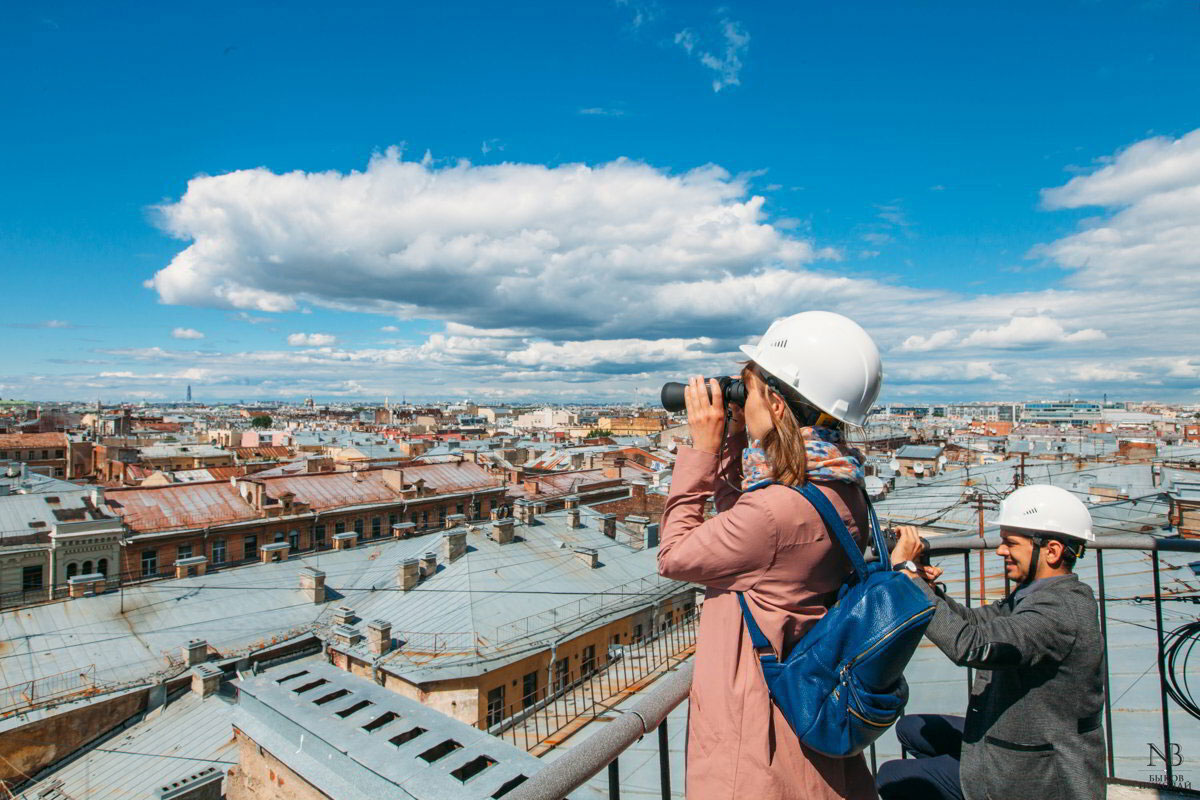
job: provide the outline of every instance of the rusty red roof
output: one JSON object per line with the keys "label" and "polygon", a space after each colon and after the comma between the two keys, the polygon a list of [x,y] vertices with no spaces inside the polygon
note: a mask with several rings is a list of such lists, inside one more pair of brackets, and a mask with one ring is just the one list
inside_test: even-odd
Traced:
{"label": "rusty red roof", "polygon": [[[240,496],[239,489],[228,480],[109,490],[105,502],[136,532],[148,532],[254,520],[267,517]],[[352,506],[398,500],[398,493],[384,481],[385,470],[363,470],[356,472],[340,472],[249,478],[263,484],[269,497],[277,498],[286,492],[292,493],[296,502],[306,504],[314,511],[323,511]],[[414,466],[403,468],[405,485],[423,478],[427,490],[438,495],[500,487],[499,481],[475,463],[465,462]]]}

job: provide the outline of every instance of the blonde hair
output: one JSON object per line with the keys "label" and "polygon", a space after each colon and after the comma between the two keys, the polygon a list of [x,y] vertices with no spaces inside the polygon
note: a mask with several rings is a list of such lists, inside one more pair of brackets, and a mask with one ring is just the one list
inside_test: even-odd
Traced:
{"label": "blonde hair", "polygon": [[[768,386],[758,365],[751,361],[744,364],[741,376],[749,391],[757,391],[765,398],[768,392],[779,394],[787,404],[787,410],[780,416],[768,403],[768,409],[774,424],[772,429],[763,437],[762,445],[770,462],[774,479],[783,484],[801,486],[807,483],[807,458],[805,440],[800,429],[806,425],[798,415],[810,417],[814,421],[825,415],[801,398],[788,396]],[[844,441],[847,432],[844,423],[836,422],[831,426],[841,431]]]}

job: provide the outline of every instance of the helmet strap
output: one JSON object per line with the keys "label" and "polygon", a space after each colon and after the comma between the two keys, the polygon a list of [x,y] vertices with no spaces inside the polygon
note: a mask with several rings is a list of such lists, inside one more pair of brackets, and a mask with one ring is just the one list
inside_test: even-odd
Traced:
{"label": "helmet strap", "polygon": [[1021,582],[1021,587],[1031,583],[1035,580],[1039,559],[1040,550],[1042,545],[1040,538],[1031,538],[1032,546],[1032,551],[1029,569],[1028,573],[1025,579]]}

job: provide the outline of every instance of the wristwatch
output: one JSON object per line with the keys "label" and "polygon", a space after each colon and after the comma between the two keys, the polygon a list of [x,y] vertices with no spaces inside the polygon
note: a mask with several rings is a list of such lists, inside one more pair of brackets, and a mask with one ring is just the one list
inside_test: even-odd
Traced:
{"label": "wristwatch", "polygon": [[918,575],[920,574],[918,566],[913,560],[907,560],[896,564],[892,566],[893,571],[899,571],[906,570]]}

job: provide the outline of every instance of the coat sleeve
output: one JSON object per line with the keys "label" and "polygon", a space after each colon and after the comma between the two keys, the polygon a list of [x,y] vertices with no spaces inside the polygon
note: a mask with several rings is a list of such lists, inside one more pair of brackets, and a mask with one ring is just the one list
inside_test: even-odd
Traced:
{"label": "coat sleeve", "polygon": [[740,591],[752,588],[774,560],[778,531],[762,491],[743,494],[730,508],[709,519],[704,520],[704,502],[712,492],[718,466],[716,455],[682,447],[677,457],[670,495],[664,510],[658,556],[659,574],[666,578],[700,583],[713,588]]}
{"label": "coat sleeve", "polygon": [[964,620],[975,623],[985,622],[1002,613],[1002,609],[1007,599],[1001,599],[985,606],[969,607],[959,603],[940,590],[934,590],[935,595],[934,599],[944,605],[948,610]]}
{"label": "coat sleeve", "polygon": [[742,431],[731,435],[725,441],[719,464],[713,495],[717,511],[725,511],[732,507],[743,493],[735,487],[740,487],[742,479],[742,451],[747,445],[746,433]]}
{"label": "coat sleeve", "polygon": [[1026,667],[1048,662],[1061,662],[1069,653],[1076,637],[1076,624],[1066,606],[1050,591],[1035,592],[1016,605],[1012,613],[1005,614],[995,605],[966,611],[994,610],[991,615],[973,618],[961,616],[952,609],[948,600],[927,588],[927,593],[932,594],[936,604],[934,615],[926,631],[926,636],[957,665],[991,670]]}

